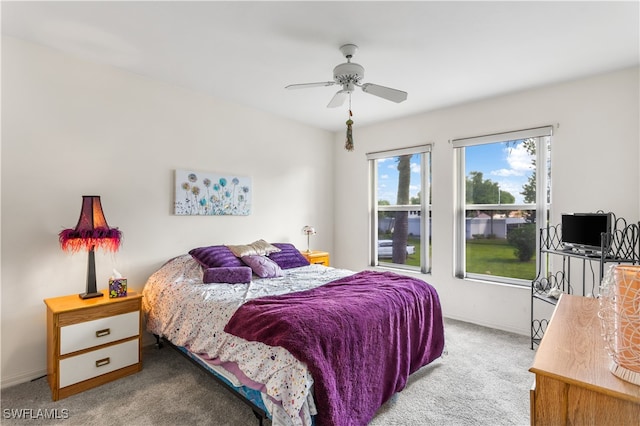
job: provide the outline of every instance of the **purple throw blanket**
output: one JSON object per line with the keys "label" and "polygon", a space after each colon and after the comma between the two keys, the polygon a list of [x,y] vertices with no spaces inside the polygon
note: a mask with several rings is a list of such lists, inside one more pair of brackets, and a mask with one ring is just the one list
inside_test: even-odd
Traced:
{"label": "purple throw blanket", "polygon": [[314,394],[318,411],[317,424],[343,426],[366,425],[374,416],[378,408],[394,394],[404,388],[409,375],[440,356],[444,345],[444,331],[440,303],[436,290],[424,281],[389,272],[364,271],[307,291],[250,300],[239,308],[225,327],[224,331],[251,341],[259,341],[271,346],[281,346],[306,365],[314,378]]}

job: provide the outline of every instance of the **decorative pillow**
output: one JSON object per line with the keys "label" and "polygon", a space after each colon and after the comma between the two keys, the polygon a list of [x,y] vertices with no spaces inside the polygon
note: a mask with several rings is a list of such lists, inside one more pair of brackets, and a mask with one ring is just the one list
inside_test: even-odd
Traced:
{"label": "decorative pillow", "polygon": [[281,269],[289,269],[297,267],[306,266],[310,264],[308,260],[296,249],[294,245],[289,243],[273,243],[273,245],[280,249],[280,252],[271,253],[269,256],[270,259],[279,265]]}
{"label": "decorative pillow", "polygon": [[284,275],[282,270],[279,265],[267,257],[258,255],[252,255],[248,256],[243,256],[241,259],[244,263],[248,265],[256,275],[262,278],[269,278],[280,277]]}
{"label": "decorative pillow", "polygon": [[213,246],[195,248],[188,252],[195,260],[205,268],[224,267],[243,267],[246,265],[239,259],[224,245],[219,245]]}
{"label": "decorative pillow", "polygon": [[236,257],[240,258],[246,256],[253,255],[257,255],[257,251],[252,246],[248,245],[228,245],[226,246]]}
{"label": "decorative pillow", "polygon": [[245,266],[238,267],[218,267],[205,269],[203,279],[203,283],[229,283],[233,284],[240,283],[250,283],[252,276],[252,268]]}
{"label": "decorative pillow", "polygon": [[247,245],[226,245],[236,256],[240,258],[245,256],[256,255],[267,255],[274,252],[278,252],[281,250],[262,239]]}

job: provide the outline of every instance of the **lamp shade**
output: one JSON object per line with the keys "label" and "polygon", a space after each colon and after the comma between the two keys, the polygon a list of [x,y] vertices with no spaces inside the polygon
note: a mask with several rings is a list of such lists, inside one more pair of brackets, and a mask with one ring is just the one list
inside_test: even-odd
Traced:
{"label": "lamp shade", "polygon": [[116,252],[119,248],[121,237],[121,232],[116,228],[109,228],[104,215],[101,204],[100,196],[83,196],[82,206],[79,219],[75,228],[62,230],[59,235],[59,240],[63,250],[75,252],[83,250],[90,250],[94,247]]}
{"label": "lamp shade", "polygon": [[121,238],[121,232],[116,228],[109,228],[103,212],[99,196],[83,196],[82,206],[79,221],[74,229],[66,229],[60,232],[59,239],[61,246],[63,250],[75,252],[83,250],[88,250],[87,291],[78,295],[83,299],[102,297],[102,293],[97,291],[95,260],[95,248],[102,248],[111,251],[117,251],[119,247]]}
{"label": "lamp shade", "polygon": [[612,265],[605,276],[601,287],[599,316],[601,320],[606,347],[611,359],[610,371],[616,376],[635,385],[640,386],[640,265]]}
{"label": "lamp shade", "polygon": [[307,225],[302,228],[302,233],[305,235],[314,235],[317,233],[315,229],[311,226]]}

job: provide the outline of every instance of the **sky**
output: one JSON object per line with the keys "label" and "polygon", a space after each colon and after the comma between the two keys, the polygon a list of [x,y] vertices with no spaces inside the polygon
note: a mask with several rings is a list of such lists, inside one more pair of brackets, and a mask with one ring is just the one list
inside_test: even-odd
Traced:
{"label": "sky", "polygon": [[[523,147],[522,143],[509,146],[502,143],[481,145],[466,148],[465,158],[466,162],[466,171],[467,177],[471,171],[478,171],[483,173],[483,179],[498,183],[501,190],[511,193],[515,198],[515,204],[523,203],[522,188],[533,171],[531,159],[529,155]],[[397,201],[397,191],[398,179],[397,162],[393,159],[378,160],[378,200],[386,200],[393,204]],[[411,160],[411,173],[410,196],[415,198],[419,189],[420,175],[420,163],[419,154],[414,154]]]}
{"label": "sky", "polygon": [[523,197],[520,193],[523,189],[523,185],[528,182],[528,178],[533,172],[533,166],[531,156],[524,148],[523,144],[519,143],[515,146],[502,143],[479,145],[466,148],[465,158],[466,162],[466,173],[468,177],[471,171],[479,171],[483,173],[483,179],[498,183],[500,190],[510,192],[515,198],[515,203],[519,204],[523,203]]}

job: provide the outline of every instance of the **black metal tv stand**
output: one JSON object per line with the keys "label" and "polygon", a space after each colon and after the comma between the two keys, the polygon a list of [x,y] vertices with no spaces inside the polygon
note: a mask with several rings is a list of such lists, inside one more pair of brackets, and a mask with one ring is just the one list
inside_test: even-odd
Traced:
{"label": "black metal tv stand", "polygon": [[[605,274],[605,266],[609,263],[621,263],[640,264],[640,235],[639,228],[640,222],[628,224],[624,218],[617,218],[612,214],[612,230],[601,234],[601,248],[597,251],[586,251],[566,248],[562,243],[561,225],[549,225],[539,230],[539,250],[537,258],[539,275],[531,282],[531,349],[538,345],[543,336],[549,320],[536,312],[537,302],[556,305],[560,293],[574,294],[596,297],[599,293],[599,286]],[[592,262],[598,262],[598,274],[591,284],[591,288],[587,288],[586,272],[588,266],[593,270]],[[572,279],[572,260],[581,263],[582,268],[581,275],[582,279],[577,283],[579,287],[573,286],[576,279]],[[545,267],[552,264],[551,259],[554,255],[561,260],[561,267],[556,267],[554,272],[551,267],[545,273]]]}

